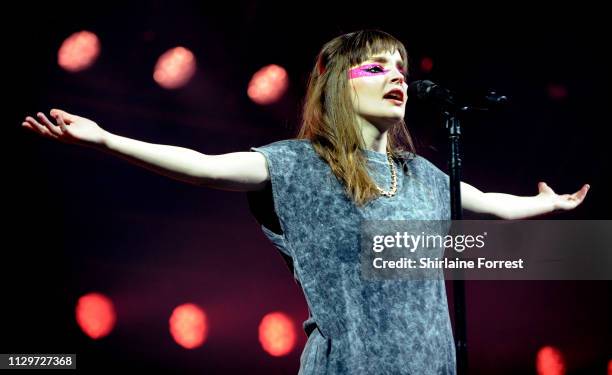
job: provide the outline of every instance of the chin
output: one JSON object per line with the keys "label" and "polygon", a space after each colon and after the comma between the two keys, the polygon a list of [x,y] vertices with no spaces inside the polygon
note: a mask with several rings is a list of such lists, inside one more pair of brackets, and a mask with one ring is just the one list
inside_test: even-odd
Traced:
{"label": "chin", "polygon": [[381,128],[382,127],[388,129],[394,126],[399,123],[403,120],[403,116],[401,117],[394,117],[396,116],[392,117],[379,118],[377,122],[377,127]]}
{"label": "chin", "polygon": [[402,109],[401,113],[400,111],[398,111],[387,117],[383,118],[384,121],[390,123],[394,124],[399,122],[403,120],[405,115],[405,113]]}
{"label": "chin", "polygon": [[379,113],[375,115],[363,116],[366,120],[377,127],[381,131],[387,130],[393,126],[400,122],[404,119],[404,110],[399,110],[395,111],[385,111],[385,113]]}

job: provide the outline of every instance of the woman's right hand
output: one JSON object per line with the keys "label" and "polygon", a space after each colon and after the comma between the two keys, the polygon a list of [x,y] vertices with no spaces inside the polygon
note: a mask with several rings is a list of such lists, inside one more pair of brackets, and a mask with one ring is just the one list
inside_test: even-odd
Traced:
{"label": "woman's right hand", "polygon": [[29,115],[21,125],[43,136],[64,142],[69,143],[93,146],[102,145],[107,133],[93,121],[86,118],[71,114],[62,110],[52,109],[50,112],[51,117],[55,119],[56,124],[54,124],[41,112],[37,113],[37,119]]}

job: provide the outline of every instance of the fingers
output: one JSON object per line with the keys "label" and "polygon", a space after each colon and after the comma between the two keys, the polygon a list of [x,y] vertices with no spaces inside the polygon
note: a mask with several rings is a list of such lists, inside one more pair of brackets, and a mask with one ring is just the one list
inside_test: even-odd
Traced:
{"label": "fingers", "polygon": [[43,125],[52,133],[59,137],[60,136],[62,135],[62,130],[57,126],[50,121],[49,120],[43,113],[40,112],[36,114],[40,122]]}
{"label": "fingers", "polygon": [[57,113],[55,118],[59,127],[60,127],[62,131],[66,132],[68,131],[66,125],[64,118],[64,114],[62,113]]}
{"label": "fingers", "polygon": [[573,199],[579,200],[581,202],[586,197],[587,193],[590,188],[590,185],[586,184],[580,189],[580,190],[573,194],[572,195]]}
{"label": "fingers", "polygon": [[68,113],[68,112],[58,109],[52,109],[50,112],[51,116],[55,118],[59,114],[63,115],[64,122],[68,124],[76,120],[77,116]]}
{"label": "fingers", "polygon": [[53,133],[43,125],[39,123],[36,119],[30,116],[27,116],[22,124],[23,126],[32,130],[44,136],[45,136],[56,139],[59,137],[54,133]]}
{"label": "fingers", "polygon": [[539,192],[552,193],[554,194],[554,191],[544,182],[539,182],[538,184],[538,188]]}

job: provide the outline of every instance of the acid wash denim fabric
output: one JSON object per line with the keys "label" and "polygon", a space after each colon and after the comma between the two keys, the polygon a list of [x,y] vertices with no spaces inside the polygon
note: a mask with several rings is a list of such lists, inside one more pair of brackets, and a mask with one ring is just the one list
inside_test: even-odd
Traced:
{"label": "acid wash denim fabric", "polygon": [[[308,339],[301,356],[299,374],[455,374],[455,351],[445,289],[444,280],[364,280],[361,273],[359,236],[361,220],[450,220],[449,177],[422,157],[405,153],[404,158],[395,161],[398,172],[398,192],[391,198],[382,196],[359,208],[347,196],[326,162],[315,152],[308,140],[289,139],[250,149],[265,155],[271,180],[268,188],[248,196],[252,211],[266,235],[280,251],[302,289],[308,305],[310,315],[304,326]],[[391,187],[391,175],[385,154],[364,150],[372,178],[384,189]],[[273,211],[274,221],[263,218],[262,205]]]}

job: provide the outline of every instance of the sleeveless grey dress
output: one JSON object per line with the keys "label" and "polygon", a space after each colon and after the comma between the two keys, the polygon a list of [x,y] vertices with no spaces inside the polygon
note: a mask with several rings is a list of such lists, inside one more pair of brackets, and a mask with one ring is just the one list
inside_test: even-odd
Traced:
{"label": "sleeveless grey dress", "polygon": [[[450,220],[449,177],[421,156],[405,154],[395,162],[398,172],[398,191],[394,197],[380,197],[359,208],[347,196],[326,162],[316,153],[308,140],[289,139],[250,149],[265,155],[271,180],[266,189],[248,194],[250,208],[265,234],[279,250],[302,289],[309,308],[309,318],[302,324],[308,338],[300,359],[300,374],[455,374],[455,351],[445,289],[444,280],[367,280],[362,277],[359,255],[359,233],[361,220]],[[384,189],[391,187],[391,177],[386,154],[364,150],[372,178]]]}

